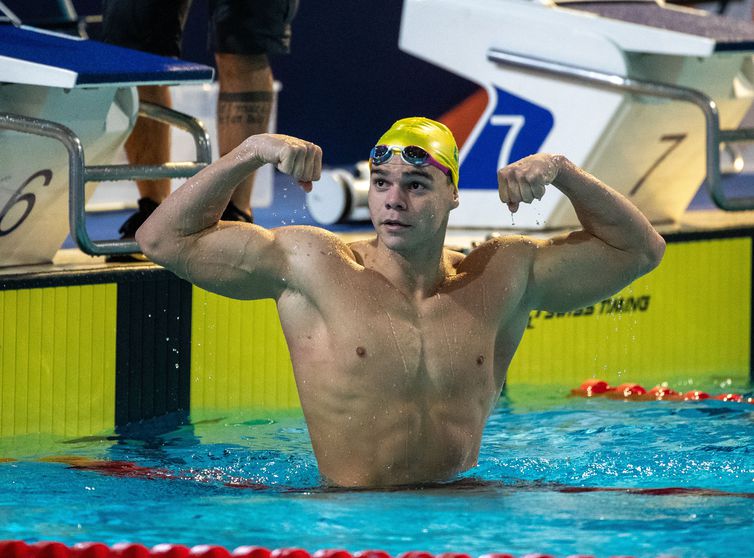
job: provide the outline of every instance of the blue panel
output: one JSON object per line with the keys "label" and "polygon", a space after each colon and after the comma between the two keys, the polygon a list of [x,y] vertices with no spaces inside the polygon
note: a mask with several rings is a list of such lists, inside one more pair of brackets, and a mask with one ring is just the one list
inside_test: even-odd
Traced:
{"label": "blue panel", "polygon": [[0,55],[8,57],[69,70],[78,74],[77,85],[112,83],[172,82],[189,81],[207,81],[212,79],[213,73],[212,68],[202,65],[150,54],[106,44],[91,40],[76,40],[57,35],[6,25],[0,25]]}
{"label": "blue panel", "polygon": [[[467,186],[476,189],[497,189],[497,177],[498,163],[507,138],[510,145],[510,153],[506,162],[512,162],[537,152],[542,145],[553,126],[553,115],[547,110],[528,101],[510,94],[501,89],[495,88],[497,99],[494,111],[490,114],[484,127],[477,137],[461,163],[459,184],[461,188]],[[516,135],[509,138],[510,133]]]}

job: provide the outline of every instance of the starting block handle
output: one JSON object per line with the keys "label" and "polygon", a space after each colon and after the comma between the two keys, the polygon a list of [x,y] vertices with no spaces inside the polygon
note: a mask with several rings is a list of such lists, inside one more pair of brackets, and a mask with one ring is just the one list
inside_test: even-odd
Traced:
{"label": "starting block handle", "polygon": [[89,236],[86,226],[85,195],[85,182],[169,178],[183,178],[192,176],[211,162],[211,151],[209,135],[205,127],[198,119],[160,105],[140,102],[139,115],[154,120],[179,128],[191,134],[196,146],[196,157],[194,162],[176,162],[159,165],[123,165],[83,166],[83,151],[81,155],[81,175],[70,176],[69,218],[71,233],[80,249],[89,255],[108,255],[138,253],[141,249],[135,241],[115,240],[94,241]]}
{"label": "starting block handle", "polygon": [[138,114],[178,127],[190,133],[196,144],[196,160],[192,162],[174,162],[161,165],[146,166],[122,165],[86,166],[83,146],[79,138],[70,128],[56,122],[8,113],[0,113],[0,128],[52,138],[62,143],[68,152],[69,174],[69,224],[71,235],[81,250],[90,255],[105,255],[138,253],[141,249],[135,241],[115,240],[105,240],[95,241],[90,238],[86,226],[85,197],[85,183],[91,181],[107,181],[129,179],[183,178],[192,176],[211,162],[211,152],[209,135],[201,122],[192,117],[158,105],[143,103]]}
{"label": "starting block handle", "polygon": [[160,122],[188,132],[194,140],[196,152],[196,160],[192,162],[171,162],[160,165],[114,165],[92,166],[85,167],[85,182],[96,181],[141,180],[152,180],[166,178],[187,178],[192,176],[211,162],[211,147],[208,132],[202,123],[195,118],[163,106],[147,102],[140,102],[139,116]]}
{"label": "starting block handle", "polygon": [[721,130],[719,124],[719,112],[715,101],[703,93],[694,89],[627,77],[511,53],[491,47],[487,52],[487,59],[497,64],[559,77],[571,81],[590,84],[599,87],[625,92],[686,102],[696,105],[703,113],[705,118],[706,178],[713,201],[721,209],[728,211],[754,210],[754,197],[737,197],[732,199],[727,197],[721,184],[720,155],[719,151],[721,143],[754,141],[754,129]]}

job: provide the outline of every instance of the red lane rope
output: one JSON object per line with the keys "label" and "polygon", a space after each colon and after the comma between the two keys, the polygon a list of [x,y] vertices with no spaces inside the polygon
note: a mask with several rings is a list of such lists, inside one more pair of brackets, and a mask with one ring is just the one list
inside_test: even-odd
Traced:
{"label": "red lane rope", "polygon": [[723,393],[714,395],[698,390],[693,390],[683,393],[676,391],[665,385],[658,385],[648,390],[636,383],[624,383],[614,387],[610,386],[606,381],[598,379],[590,379],[583,382],[579,388],[571,390],[571,395],[590,398],[595,397],[603,397],[613,399],[641,401],[661,400],[682,401],[696,401],[708,399],[719,400],[729,402],[754,404],[754,397],[748,397],[735,393]]}
{"label": "red lane rope", "polygon": [[[231,551],[221,546],[211,545],[201,545],[190,547],[173,544],[159,544],[151,548],[135,543],[120,543],[109,546],[96,542],[79,543],[69,547],[59,542],[38,542],[29,544],[21,540],[0,541],[0,558],[393,558],[390,554],[381,550],[365,550],[354,553],[341,549],[321,549],[312,554],[300,548],[281,548],[272,550],[257,546],[241,546]],[[395,558],[472,558],[470,554],[462,553],[448,552],[435,555],[421,551],[412,551],[399,554]],[[478,558],[518,558],[514,555],[505,553],[488,553]],[[519,558],[557,558],[551,554],[531,553],[519,556]],[[570,555],[565,558],[595,558],[591,555]],[[633,558],[630,556],[613,556],[609,558]],[[671,558],[664,554],[662,558]]]}

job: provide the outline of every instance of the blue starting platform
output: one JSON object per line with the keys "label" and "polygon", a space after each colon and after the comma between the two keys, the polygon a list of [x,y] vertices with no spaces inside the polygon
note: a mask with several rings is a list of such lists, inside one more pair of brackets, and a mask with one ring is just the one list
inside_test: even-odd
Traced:
{"label": "blue starting platform", "polygon": [[[111,254],[135,252],[139,250],[134,241],[92,241],[87,232],[85,206],[98,182],[107,181],[189,177],[211,161],[209,135],[200,120],[157,105],[139,104],[136,86],[193,84],[211,81],[215,70],[199,64],[163,57],[45,30],[22,26],[2,25],[0,29],[0,202],[0,266],[16,266],[51,262],[70,230],[81,250],[89,254]],[[112,161],[134,126],[139,115],[163,122],[190,133],[195,145],[195,160],[152,166],[112,165]]]}
{"label": "blue starting platform", "polygon": [[203,65],[159,56],[55,32],[22,26],[0,25],[0,75],[5,82],[67,88],[93,86],[112,86],[121,87],[131,85],[190,83],[210,81],[213,77],[213,69]]}

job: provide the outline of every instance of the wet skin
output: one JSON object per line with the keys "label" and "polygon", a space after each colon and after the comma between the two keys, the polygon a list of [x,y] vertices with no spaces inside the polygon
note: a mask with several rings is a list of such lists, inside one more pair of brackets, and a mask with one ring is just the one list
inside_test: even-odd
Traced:
{"label": "wet skin", "polygon": [[[289,289],[278,299],[278,308],[291,355],[300,396],[322,475],[339,486],[379,486],[433,481],[450,478],[476,464],[484,424],[500,392],[508,364],[527,323],[528,313],[519,303],[526,278],[516,269],[485,275],[496,265],[489,260],[498,250],[479,250],[469,257],[441,248],[449,210],[457,205],[457,198],[444,175],[433,167],[417,169],[397,160],[373,169],[368,201],[378,237],[372,241],[345,245],[329,233],[300,229],[301,273],[309,275],[306,293]],[[487,282],[502,280],[508,285],[506,297],[491,296]],[[406,269],[429,269],[433,271],[425,276],[406,276]]]}
{"label": "wet skin", "polygon": [[415,168],[396,157],[372,170],[368,204],[377,235],[373,240],[347,244],[331,233],[315,227],[285,227],[269,230],[250,224],[217,222],[235,183],[263,163],[271,163],[301,181],[307,191],[320,174],[321,154],[316,146],[292,137],[257,135],[197,175],[164,202],[136,235],[148,257],[205,289],[238,299],[275,298],[292,360],[298,391],[321,473],[329,484],[350,487],[382,487],[445,481],[476,464],[484,425],[505,381],[506,372],[533,308],[557,310],[578,308],[615,291],[658,263],[661,251],[650,226],[636,210],[595,179],[582,174],[549,155],[513,165],[500,200],[508,204],[531,201],[559,171],[557,187],[572,199],[585,226],[605,235],[606,241],[585,230],[546,243],[518,236],[489,240],[466,256],[443,248],[449,212],[459,204],[458,194],[441,171],[433,166]]}

